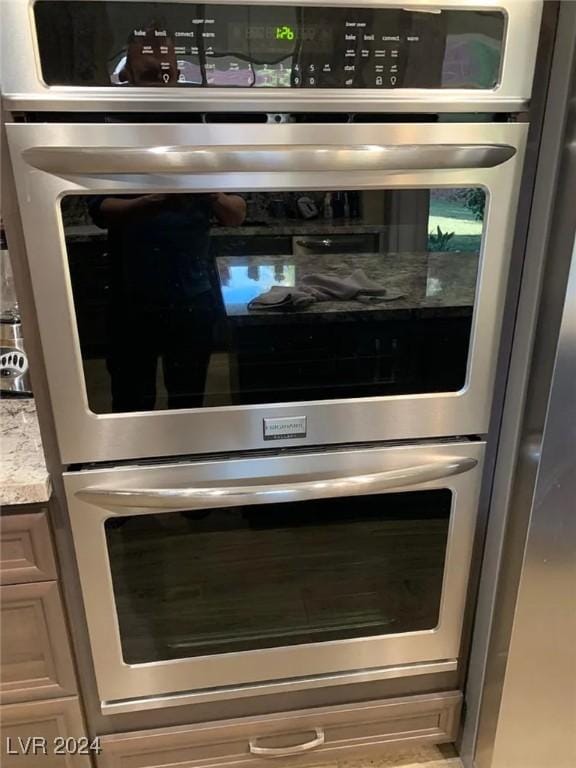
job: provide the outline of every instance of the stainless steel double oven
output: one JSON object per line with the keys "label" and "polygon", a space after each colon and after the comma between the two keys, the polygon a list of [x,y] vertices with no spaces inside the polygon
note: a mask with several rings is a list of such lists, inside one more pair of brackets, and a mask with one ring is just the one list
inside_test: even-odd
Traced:
{"label": "stainless steel double oven", "polygon": [[527,126],[513,116],[529,102],[541,8],[538,2],[397,2],[203,3],[121,0],[9,0],[5,12],[19,32],[3,46],[11,54],[4,81],[5,100],[17,118],[7,127],[64,478],[99,695],[107,711],[349,682],[456,669],[495,374]]}

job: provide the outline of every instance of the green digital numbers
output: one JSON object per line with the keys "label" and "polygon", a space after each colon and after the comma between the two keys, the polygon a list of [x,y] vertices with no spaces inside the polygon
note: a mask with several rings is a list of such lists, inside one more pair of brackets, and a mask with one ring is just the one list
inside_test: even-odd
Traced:
{"label": "green digital numbers", "polygon": [[276,28],[276,40],[294,40],[295,34],[294,29],[289,26],[280,26]]}

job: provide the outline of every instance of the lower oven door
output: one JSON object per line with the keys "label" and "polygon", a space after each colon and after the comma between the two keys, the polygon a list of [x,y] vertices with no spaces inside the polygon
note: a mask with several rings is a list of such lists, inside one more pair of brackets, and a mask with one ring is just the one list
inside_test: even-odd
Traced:
{"label": "lower oven door", "polygon": [[72,527],[100,697],[110,706],[144,706],[151,697],[187,694],[192,699],[263,692],[299,685],[326,684],[407,674],[425,662],[448,662],[456,668],[477,509],[484,443],[464,441],[172,464],[67,473],[65,480]]}

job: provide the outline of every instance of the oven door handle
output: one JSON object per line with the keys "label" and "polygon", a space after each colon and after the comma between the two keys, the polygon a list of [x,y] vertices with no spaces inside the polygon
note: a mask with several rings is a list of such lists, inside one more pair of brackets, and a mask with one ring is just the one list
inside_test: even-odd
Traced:
{"label": "oven door handle", "polygon": [[478,463],[476,459],[468,457],[456,457],[424,464],[392,469],[377,473],[283,483],[231,486],[168,488],[123,488],[89,487],[74,493],[78,499],[106,509],[127,508],[158,510],[189,510],[233,506],[299,501],[370,494],[400,487],[412,486],[466,472],[474,468]]}
{"label": "oven door handle", "polygon": [[295,145],[287,147],[282,145],[226,146],[75,147],[35,147],[24,150],[23,158],[31,166],[50,173],[70,175],[141,174],[146,173],[195,174],[245,172],[346,171],[413,172],[435,170],[446,170],[490,168],[500,165],[515,155],[517,149],[507,144],[367,145]]}

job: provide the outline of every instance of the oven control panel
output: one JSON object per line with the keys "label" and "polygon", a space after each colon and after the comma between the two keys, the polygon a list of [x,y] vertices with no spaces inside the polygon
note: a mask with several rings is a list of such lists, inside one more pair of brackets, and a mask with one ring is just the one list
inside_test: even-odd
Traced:
{"label": "oven control panel", "polygon": [[503,52],[505,16],[498,10],[437,9],[433,11],[386,8],[228,4],[206,4],[109,0],[36,0],[34,11],[42,77],[47,85],[141,87],[361,89],[445,88],[492,89],[498,84]]}

